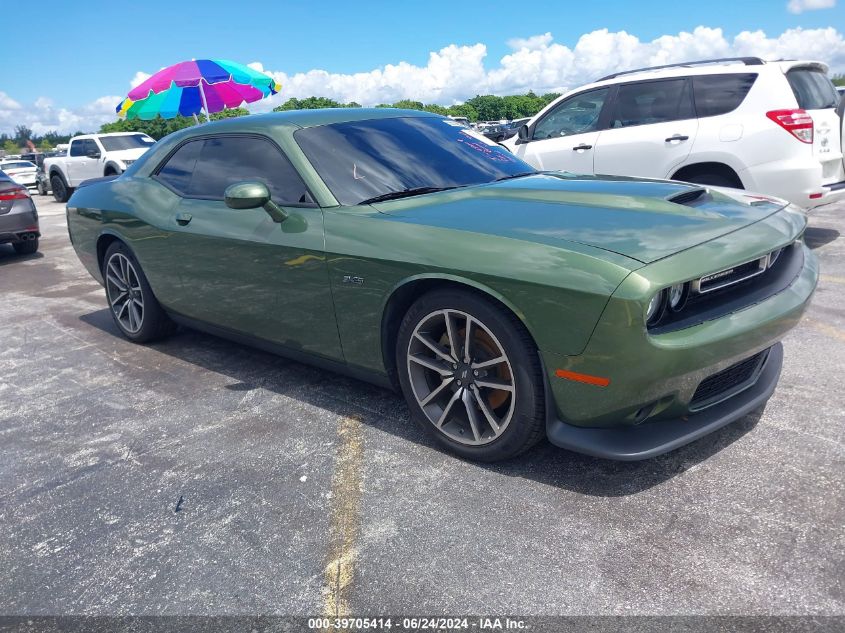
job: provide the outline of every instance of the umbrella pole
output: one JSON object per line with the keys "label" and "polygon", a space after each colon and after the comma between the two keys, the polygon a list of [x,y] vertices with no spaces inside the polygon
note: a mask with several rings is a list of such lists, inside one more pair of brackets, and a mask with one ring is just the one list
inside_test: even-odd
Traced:
{"label": "umbrella pole", "polygon": [[193,117],[195,122],[195,125],[199,125],[199,121],[198,117],[196,113],[193,113]]}
{"label": "umbrella pole", "polygon": [[200,79],[199,86],[204,110],[207,122],[210,122],[210,118],[206,98],[204,93],[203,84],[203,79]]}

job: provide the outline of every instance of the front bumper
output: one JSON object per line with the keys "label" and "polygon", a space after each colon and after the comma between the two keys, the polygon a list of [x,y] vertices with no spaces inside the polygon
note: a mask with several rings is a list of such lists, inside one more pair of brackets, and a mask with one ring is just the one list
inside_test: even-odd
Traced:
{"label": "front bumper", "polygon": [[556,418],[549,419],[547,423],[547,434],[550,441],[557,446],[592,456],[614,460],[633,461],[651,458],[673,450],[703,437],[739,419],[763,406],[773,393],[780,375],[783,359],[783,347],[778,342],[770,350],[758,378],[752,386],[720,403],[694,414],[680,418],[648,422],[638,426],[607,428],[586,428],[567,424]]}
{"label": "front bumper", "polygon": [[[649,265],[629,276],[612,295],[583,352],[570,356],[541,351],[546,370],[548,411],[547,433],[552,442],[574,450],[620,459],[643,459],[677,447],[744,415],[750,408],[762,404],[775,386],[781,354],[777,343],[798,323],[811,298],[818,280],[818,261],[810,249],[798,242],[770,286],[771,294],[748,292],[750,302],[713,318],[674,330],[647,332],[643,319],[644,301],[660,288],[695,277],[702,267],[719,260],[735,264],[758,257],[761,245],[777,246],[794,243],[806,224],[804,216],[787,208],[749,227]],[[728,397],[729,389],[708,401],[726,398],[706,410],[695,397],[702,383],[741,362],[771,348],[773,352],[753,390]],[[578,379],[577,375],[595,378],[592,384]]]}

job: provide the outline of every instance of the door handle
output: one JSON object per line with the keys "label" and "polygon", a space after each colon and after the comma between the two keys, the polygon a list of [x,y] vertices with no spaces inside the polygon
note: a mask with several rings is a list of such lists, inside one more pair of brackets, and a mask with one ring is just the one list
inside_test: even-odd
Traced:
{"label": "door handle", "polygon": [[191,222],[192,214],[183,212],[176,215],[176,219],[177,223],[181,226],[185,226]]}
{"label": "door handle", "polygon": [[572,147],[573,151],[583,150],[587,150],[592,149],[592,145],[584,144],[583,143],[580,145]]}
{"label": "door handle", "polygon": [[689,136],[685,135],[676,134],[672,136],[665,139],[665,142],[680,141],[685,141],[689,139]]}

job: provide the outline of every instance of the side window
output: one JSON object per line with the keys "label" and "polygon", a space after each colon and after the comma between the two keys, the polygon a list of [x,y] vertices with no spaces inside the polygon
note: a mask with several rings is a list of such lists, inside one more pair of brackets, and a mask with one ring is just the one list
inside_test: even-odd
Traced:
{"label": "side window", "polygon": [[71,142],[70,151],[70,157],[78,157],[85,156],[85,152],[86,144],[84,139],[79,139]]}
{"label": "side window", "polygon": [[188,195],[192,175],[203,145],[203,140],[189,141],[177,150],[159,170],[156,177],[184,195]]}
{"label": "side window", "polygon": [[86,156],[90,156],[95,155],[100,153],[100,149],[96,142],[92,139],[86,139],[85,142],[84,151]]}
{"label": "side window", "polygon": [[602,88],[573,96],[562,102],[539,121],[535,127],[533,135],[534,140],[547,139],[589,132],[598,129],[600,115],[610,88]]}
{"label": "side window", "polygon": [[673,121],[694,118],[689,84],[688,80],[682,78],[669,80],[633,83],[619,86],[610,127],[616,128]]}
{"label": "side window", "polygon": [[280,204],[294,204],[311,202],[305,186],[295,169],[277,147],[267,140],[253,137],[222,136],[217,138],[209,138],[205,141],[191,180],[188,195],[205,198],[222,199],[226,187],[237,182],[252,180],[264,182],[270,191],[272,200]]}
{"label": "side window", "polygon": [[699,117],[715,116],[728,113],[736,109],[743,101],[757,78],[757,74],[751,73],[744,74],[708,75],[694,77],[693,81],[696,112]]}

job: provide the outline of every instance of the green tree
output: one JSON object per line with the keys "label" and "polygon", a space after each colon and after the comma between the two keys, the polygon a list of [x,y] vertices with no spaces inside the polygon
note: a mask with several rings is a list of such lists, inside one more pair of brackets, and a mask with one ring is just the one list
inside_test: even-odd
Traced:
{"label": "green tree", "polygon": [[12,154],[16,154],[20,152],[19,146],[13,141],[8,139],[3,143],[3,148],[6,154],[7,155]]}
{"label": "green tree", "polygon": [[54,148],[49,141],[45,138],[43,138],[40,143],[39,145],[39,149],[44,152],[52,151]]}
{"label": "green tree", "polygon": [[14,139],[20,147],[26,146],[26,141],[31,140],[33,135],[32,130],[24,125],[15,125],[15,134]]}
{"label": "green tree", "polygon": [[845,74],[838,74],[833,76],[832,80],[835,86],[845,86]]}
{"label": "green tree", "polygon": [[353,102],[344,104],[329,98],[312,96],[303,99],[291,98],[284,103],[274,109],[274,111],[285,111],[301,109],[341,108],[348,107],[362,107],[358,104]]}

